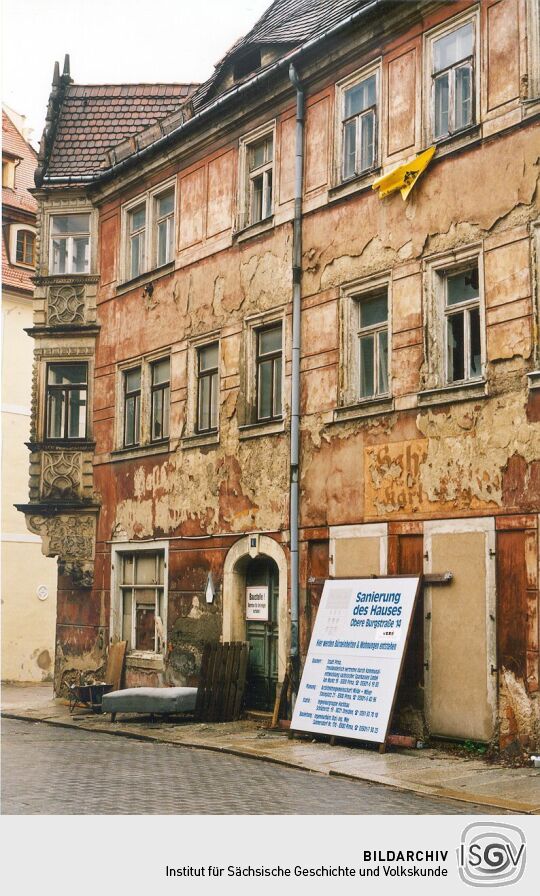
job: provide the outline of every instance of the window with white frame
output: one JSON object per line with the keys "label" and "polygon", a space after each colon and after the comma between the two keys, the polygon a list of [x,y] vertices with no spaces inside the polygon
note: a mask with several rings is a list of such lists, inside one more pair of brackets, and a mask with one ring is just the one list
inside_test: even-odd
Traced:
{"label": "window with white frame", "polygon": [[85,274],[90,272],[90,213],[70,213],[68,214],[55,214],[51,216],[50,229],[50,270],[52,274]]}
{"label": "window with white frame", "polygon": [[151,393],[150,410],[150,441],[155,442],[168,438],[169,434],[170,379],[170,358],[166,357],[150,363],[150,377],[151,381],[150,388]]}
{"label": "window with white frame", "polygon": [[282,322],[278,321],[256,331],[257,342],[256,365],[256,405],[258,422],[277,420],[281,419],[282,413],[282,379],[283,357],[283,331]]}
{"label": "window with white frame", "polygon": [[274,205],[274,158],[275,138],[274,125],[268,127],[242,139],[240,143],[240,159],[241,165],[240,188],[240,226],[244,227],[259,223],[271,217]]}
{"label": "window with white frame", "polygon": [[365,294],[355,299],[357,318],[358,385],[358,396],[360,400],[373,398],[387,395],[389,391],[388,358],[388,293],[386,288],[374,293]]}
{"label": "window with white frame", "polygon": [[460,132],[474,124],[477,87],[476,36],[476,18],[472,17],[453,26],[439,31],[429,37],[430,80],[431,107],[430,111],[432,140],[439,140]]}
{"label": "window with white frame", "polygon": [[367,172],[377,165],[377,150],[378,72],[372,70],[367,74],[342,82],[338,87],[338,105],[340,117],[339,127],[340,143],[340,179],[344,181]]}
{"label": "window with white frame", "polygon": [[84,362],[73,362],[67,363],[60,362],[47,364],[46,395],[46,420],[45,429],[47,438],[58,440],[85,439],[87,435],[87,402],[88,380],[88,364]]}
{"label": "window with white frame", "polygon": [[119,370],[117,440],[117,448],[122,449],[138,448],[162,442],[169,438],[170,420],[170,357],[168,356],[142,358],[127,365],[122,365]]}
{"label": "window with white frame", "polygon": [[168,183],[139,196],[123,207],[123,280],[128,281],[134,279],[143,274],[169,264],[174,258],[175,234],[175,212],[176,196],[174,183]]}
{"label": "window with white frame", "polygon": [[197,359],[197,422],[196,429],[198,433],[213,432],[217,431],[219,422],[219,345],[217,341],[206,345],[201,345],[196,349]]}
{"label": "window with white frame", "polygon": [[129,210],[127,215],[128,227],[128,264],[127,269],[128,279],[132,279],[138,276],[146,270],[146,204],[142,203]]}
{"label": "window with white frame", "polygon": [[459,270],[440,271],[439,275],[441,279],[444,298],[444,323],[446,347],[446,362],[445,366],[446,382],[450,384],[477,380],[482,377],[482,352],[479,277],[478,265],[476,263]]}
{"label": "window with white frame", "polygon": [[138,366],[123,372],[124,395],[123,416],[123,447],[133,447],[138,445],[140,441],[141,407],[141,367]]}
{"label": "window with white frame", "polygon": [[165,614],[165,560],[164,551],[146,551],[123,552],[118,554],[119,575],[118,580],[122,640],[127,641],[127,650],[155,653],[161,653],[165,642],[164,620]]}
{"label": "window with white frame", "polygon": [[169,189],[154,196],[154,216],[155,228],[154,239],[155,267],[159,267],[173,260],[174,253],[174,226],[175,220],[174,215],[175,197],[175,193],[174,189]]}

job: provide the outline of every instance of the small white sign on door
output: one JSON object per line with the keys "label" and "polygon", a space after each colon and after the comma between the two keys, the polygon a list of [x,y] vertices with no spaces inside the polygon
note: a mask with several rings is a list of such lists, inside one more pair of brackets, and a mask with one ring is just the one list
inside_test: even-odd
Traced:
{"label": "small white sign on door", "polygon": [[268,621],[269,616],[268,597],[268,586],[248,586],[246,589],[246,620],[261,621]]}

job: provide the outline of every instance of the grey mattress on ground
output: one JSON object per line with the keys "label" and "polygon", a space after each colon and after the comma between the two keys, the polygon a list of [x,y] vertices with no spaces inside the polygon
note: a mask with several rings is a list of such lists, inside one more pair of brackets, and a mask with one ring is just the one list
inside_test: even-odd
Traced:
{"label": "grey mattress on ground", "polygon": [[173,713],[194,711],[196,702],[197,688],[185,687],[166,687],[162,688],[136,687],[111,692],[103,696],[102,708],[103,712],[115,713],[119,712],[148,713]]}

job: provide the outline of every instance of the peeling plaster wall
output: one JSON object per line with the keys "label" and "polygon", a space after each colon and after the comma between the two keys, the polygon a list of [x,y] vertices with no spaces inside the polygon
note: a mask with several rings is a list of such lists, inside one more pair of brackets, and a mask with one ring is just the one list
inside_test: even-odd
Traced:
{"label": "peeling plaster wall", "polygon": [[[440,151],[404,204],[398,193],[382,201],[369,188],[343,195],[332,191],[334,84],[321,84],[308,99],[306,138],[308,165],[303,226],[301,523],[304,537],[328,544],[328,527],[380,522],[422,524],[423,520],[539,513],[540,507],[540,411],[527,386],[527,373],[534,369],[537,332],[530,229],[538,217],[538,145],[534,120],[495,135],[495,115],[515,114],[519,93],[502,96],[500,74],[508,48],[504,40],[497,46],[497,17],[490,22],[489,96],[508,105],[483,109],[493,138]],[[285,334],[284,409],[287,420],[290,389],[290,323],[292,228],[290,221],[291,165],[281,164],[275,227],[256,237],[233,238],[238,152],[232,144],[180,171],[170,166],[101,206],[101,281],[97,301],[99,332],[94,393],[95,491],[101,496],[94,591],[76,599],[66,597],[64,639],[57,657],[58,669],[99,668],[102,634],[108,637],[111,578],[111,540],[170,538],[168,642],[162,681],[194,683],[203,642],[221,635],[223,559],[228,548],[245,532],[267,531],[288,542],[289,442],[287,431],[247,438],[241,427],[249,422],[253,359],[248,339],[251,316],[283,309]],[[441,333],[434,324],[429,263],[441,254],[456,256],[472,247],[477,251],[483,286],[487,396],[465,393],[437,404],[419,404],[418,393],[436,387],[442,364]],[[349,286],[385,276],[391,299],[391,379],[393,405],[372,413],[343,414],[344,296]],[[120,203],[172,175],[178,175],[180,226],[175,271],[153,280],[153,295],[144,294],[142,285],[119,287]],[[118,366],[160,349],[171,352],[171,438],[168,452],[127,457],[111,454],[119,448]],[[423,147],[421,101],[414,103],[414,120],[401,107],[420,97],[421,22],[390,47],[383,62],[403,91],[391,97],[392,120],[382,138],[382,164],[396,164]],[[221,341],[220,443],[199,445],[192,443],[193,395],[189,372],[197,339],[217,332]],[[511,704],[519,736],[538,737],[537,707],[518,681],[501,675],[501,737]],[[276,158],[290,160],[294,125],[290,109],[277,115]],[[215,603],[207,606],[202,596],[209,571],[217,587]],[[89,627],[81,643],[76,643],[69,627],[76,617]],[[359,59],[350,57],[336,79],[356,71]],[[423,26],[437,25],[449,12],[441,7]],[[140,670],[131,679],[141,682],[156,673]],[[505,16],[518,9],[512,0],[505,0]],[[307,644],[309,623],[306,616],[300,638]]]}

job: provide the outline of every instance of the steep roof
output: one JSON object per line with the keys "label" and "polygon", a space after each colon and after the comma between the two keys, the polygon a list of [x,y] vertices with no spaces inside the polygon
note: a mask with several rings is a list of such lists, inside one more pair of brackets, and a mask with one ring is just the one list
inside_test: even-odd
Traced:
{"label": "steep roof", "polygon": [[[223,75],[229,65],[252,47],[265,46],[273,50],[273,58],[286,61],[287,54],[298,50],[309,41],[334,26],[345,25],[349,16],[373,4],[373,0],[275,0],[247,34],[238,40],[219,63],[211,77],[201,85],[74,85],[70,77],[68,56],[61,76],[56,63],[46,123],[39,154],[36,181],[38,185],[50,178],[94,179],[118,162],[125,162],[189,122],[194,113],[203,113],[218,92],[226,102],[229,88],[223,90]],[[273,63],[268,63],[258,74],[272,68]],[[249,72],[242,80],[249,82],[251,77]],[[384,5],[385,0],[374,0]],[[396,3],[401,0],[387,0]]]}
{"label": "steep roof", "polygon": [[[14,189],[2,187],[2,223],[7,226],[11,223],[28,221],[34,225],[37,208],[36,199],[27,191],[35,185],[33,177],[37,156],[35,150],[25,139],[13,122],[6,111],[2,108],[2,149],[5,154],[16,159],[17,163]],[[6,242],[10,237],[9,226],[2,227],[2,282],[4,288],[12,287],[32,292],[33,286],[31,279],[34,271],[10,264]],[[28,212],[33,216],[28,219]]]}
{"label": "steep roof", "polygon": [[280,47],[284,53],[336,24],[358,9],[368,4],[372,0],[275,0],[248,33],[238,40],[217,64],[213,75],[194,93],[193,102],[195,110],[202,108],[229,62],[235,57],[243,53],[251,47],[264,46]]}
{"label": "steep roof", "polygon": [[4,188],[2,192],[2,199],[4,206],[7,206],[33,212],[37,211],[37,203],[27,190],[35,185],[33,176],[36,163],[37,155],[34,149],[24,138],[10,118],[6,111],[2,108],[2,152],[20,159],[16,172],[15,189]]}
{"label": "steep roof", "polygon": [[281,43],[289,44],[302,42],[315,34],[327,29],[357,9],[367,4],[370,0],[275,0],[254,26],[235,46],[235,51],[240,46],[258,43],[270,44]]}
{"label": "steep roof", "polygon": [[99,170],[105,161],[107,150],[129,137],[154,124],[179,108],[190,96],[198,85],[194,84],[69,85],[66,89],[59,115],[53,145],[47,168],[48,176],[68,176],[72,174],[91,174]]}

